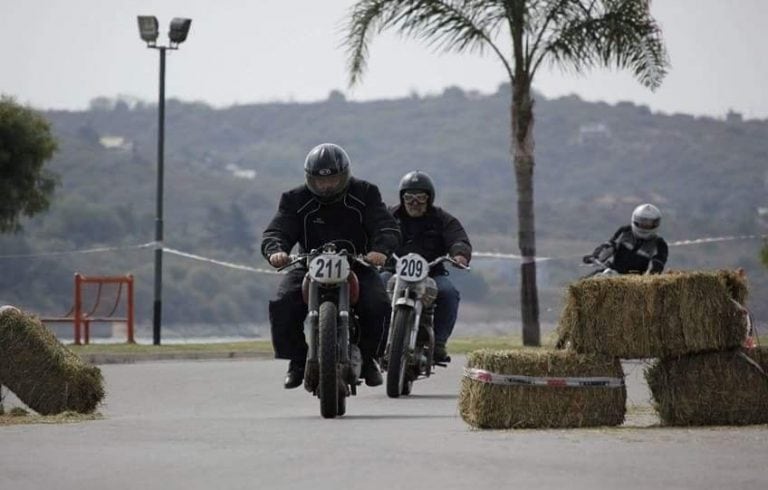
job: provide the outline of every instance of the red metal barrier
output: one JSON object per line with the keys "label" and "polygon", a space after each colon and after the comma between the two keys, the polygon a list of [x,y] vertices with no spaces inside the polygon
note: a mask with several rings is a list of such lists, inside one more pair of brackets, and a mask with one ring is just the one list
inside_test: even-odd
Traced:
{"label": "red metal barrier", "polygon": [[[72,322],[74,330],[74,342],[77,345],[90,343],[90,323],[95,322],[104,322],[125,321],[127,330],[127,343],[134,343],[134,281],[132,275],[118,276],[85,276],[76,272],[74,280],[74,304],[72,309],[65,315],[61,317],[42,317],[41,321],[45,323],[61,323]],[[98,315],[102,288],[106,284],[118,284],[119,288],[111,311],[105,314]],[[83,307],[83,285],[92,284],[98,284],[98,294],[90,311],[85,311]],[[126,299],[125,316],[121,317],[112,316],[121,302],[123,285],[127,288]]]}

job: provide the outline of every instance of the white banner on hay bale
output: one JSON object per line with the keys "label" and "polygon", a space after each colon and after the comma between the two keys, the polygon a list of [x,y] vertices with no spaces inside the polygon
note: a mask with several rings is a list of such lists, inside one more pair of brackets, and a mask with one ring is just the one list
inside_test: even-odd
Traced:
{"label": "white banner on hay bale", "polygon": [[498,385],[513,386],[537,386],[560,387],[597,387],[620,388],[625,384],[623,378],[607,377],[540,377],[520,375],[505,375],[491,372],[476,368],[468,368],[464,367],[464,376],[470,379],[485,383]]}

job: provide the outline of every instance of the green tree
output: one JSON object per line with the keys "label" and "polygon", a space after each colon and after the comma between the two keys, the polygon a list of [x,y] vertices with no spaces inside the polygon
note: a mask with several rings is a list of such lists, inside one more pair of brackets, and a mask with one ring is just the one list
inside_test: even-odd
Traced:
{"label": "green tree", "polygon": [[215,205],[210,205],[207,212],[208,216],[204,227],[212,244],[217,247],[228,249],[234,248],[249,253],[253,253],[253,246],[256,242],[256,238],[252,230],[253,228],[241,207],[234,203],[231,203],[228,210]]}
{"label": "green tree", "polygon": [[630,69],[642,84],[654,90],[664,77],[668,63],[660,29],[649,11],[650,0],[359,0],[353,7],[348,21],[346,42],[351,86],[357,83],[365,70],[370,39],[375,34],[390,28],[445,51],[481,53],[487,49],[501,61],[512,87],[511,116],[511,150],[517,185],[518,244],[521,254],[521,308],[524,345],[540,345],[539,307],[536,280],[533,178],[534,160],[532,80],[544,61],[577,72],[599,66],[611,66]]}
{"label": "green tree", "polygon": [[43,167],[52,156],[56,148],[56,141],[52,135],[48,121],[36,112],[18,104],[11,97],[1,96],[0,101],[0,233],[19,231],[20,227],[20,215],[31,216],[48,209],[56,182],[55,176]]}

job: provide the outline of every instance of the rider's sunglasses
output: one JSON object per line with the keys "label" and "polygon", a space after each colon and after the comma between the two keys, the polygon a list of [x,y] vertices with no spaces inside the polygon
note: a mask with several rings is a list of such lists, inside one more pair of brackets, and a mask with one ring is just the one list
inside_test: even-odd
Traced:
{"label": "rider's sunglasses", "polygon": [[405,203],[410,204],[423,204],[427,203],[429,197],[428,194],[420,192],[418,193],[413,193],[407,192],[403,194],[403,199]]}

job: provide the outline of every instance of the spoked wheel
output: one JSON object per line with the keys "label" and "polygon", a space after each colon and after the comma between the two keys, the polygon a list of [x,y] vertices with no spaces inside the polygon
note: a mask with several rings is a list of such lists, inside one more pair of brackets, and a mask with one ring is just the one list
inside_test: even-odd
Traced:
{"label": "spoked wheel", "polygon": [[396,398],[403,394],[410,394],[410,387],[407,393],[404,391],[407,381],[405,376],[408,362],[408,346],[410,330],[414,313],[412,309],[399,307],[395,311],[392,322],[391,329],[392,338],[390,344],[389,360],[387,371],[386,390],[389,397]]}
{"label": "spoked wheel", "polygon": [[337,385],[338,381],[337,368],[337,309],[335,304],[331,302],[324,302],[319,309],[319,341],[318,345],[319,373],[318,394],[320,401],[321,415],[325,418],[333,418],[344,413],[345,407],[342,403],[342,410],[339,414],[339,398],[343,398]]}

